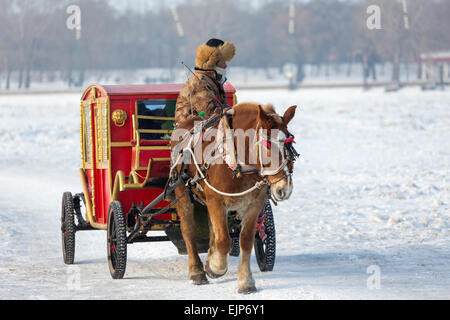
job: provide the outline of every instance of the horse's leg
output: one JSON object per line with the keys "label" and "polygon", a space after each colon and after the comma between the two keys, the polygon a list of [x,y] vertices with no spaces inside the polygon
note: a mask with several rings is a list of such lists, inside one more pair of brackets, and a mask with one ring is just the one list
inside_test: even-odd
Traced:
{"label": "horse's leg", "polygon": [[[186,194],[176,203],[177,212],[181,219],[181,230],[184,241],[185,241],[188,255],[189,275],[194,284],[199,285],[208,283],[203,266],[199,256],[196,241],[196,230],[194,216],[194,205],[191,201],[189,196]],[[180,197],[185,190],[183,185],[175,189],[176,198]]]}
{"label": "horse's leg", "polygon": [[240,239],[240,263],[238,273],[238,293],[245,294],[256,292],[255,282],[252,276],[250,265],[251,254],[254,242],[255,234],[255,229],[256,221],[260,211],[260,206],[252,204],[248,208],[243,218],[241,226]]}
{"label": "horse's leg", "polygon": [[[208,216],[209,234],[209,244],[208,257],[209,257],[209,252],[213,252],[215,249],[215,235],[214,230],[209,212],[208,211]],[[207,257],[206,268],[207,270],[208,268],[208,259]]]}
{"label": "horse's leg", "polygon": [[210,248],[208,251],[208,255],[205,269],[208,275],[212,278],[217,278],[224,275],[227,271],[227,257],[231,247],[231,239],[229,235],[227,217],[227,213],[223,204],[221,201],[213,199],[212,200],[208,199],[207,203],[210,220],[210,237],[214,237],[210,241]]}

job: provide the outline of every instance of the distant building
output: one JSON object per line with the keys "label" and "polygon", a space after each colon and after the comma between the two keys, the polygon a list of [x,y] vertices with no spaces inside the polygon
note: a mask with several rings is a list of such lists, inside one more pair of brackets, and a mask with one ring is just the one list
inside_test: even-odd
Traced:
{"label": "distant building", "polygon": [[422,64],[421,75],[421,79],[423,83],[423,89],[432,89],[438,86],[442,86],[450,84],[450,51],[443,51],[439,52],[424,53],[420,56],[421,66]]}

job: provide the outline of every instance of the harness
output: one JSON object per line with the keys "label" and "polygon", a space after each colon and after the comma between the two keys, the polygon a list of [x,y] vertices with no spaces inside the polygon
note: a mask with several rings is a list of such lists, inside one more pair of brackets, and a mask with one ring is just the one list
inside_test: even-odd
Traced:
{"label": "harness", "polygon": [[[194,186],[200,191],[204,191],[199,183],[201,180],[213,191],[223,196],[236,197],[245,195],[257,189],[261,189],[265,185],[270,186],[285,178],[289,181],[292,174],[292,170],[288,168],[289,161],[294,161],[299,156],[291,144],[295,143],[293,135],[290,135],[284,139],[269,137],[258,124],[256,130],[258,135],[257,144],[257,159],[261,165],[261,169],[239,162],[234,144],[234,136],[231,130],[219,130],[219,134],[223,132],[223,136],[218,135],[215,146],[220,153],[211,157],[205,158],[203,166],[200,165],[194,151],[195,147],[207,139],[213,127],[229,129],[228,118],[231,114],[231,107],[228,106],[223,108],[221,113],[203,121],[197,122],[193,129],[185,133],[181,140],[175,145],[172,151],[172,163],[169,176],[171,180],[181,176],[186,157],[190,157],[196,169],[196,173],[194,177],[189,178],[185,185],[190,189]],[[209,183],[206,172],[209,168],[219,157],[222,157],[233,172],[238,178],[244,174],[258,173],[262,180],[258,181],[250,188],[242,192],[236,193],[228,193],[217,189]],[[281,164],[277,168],[269,170],[263,167],[263,146],[269,149],[272,145],[276,145],[281,154],[282,158]],[[274,175],[278,174],[281,170],[285,170],[285,175],[277,181],[271,183],[267,180],[266,176]],[[182,167],[178,173],[175,168],[181,163]],[[189,193],[193,193],[191,189]]]}
{"label": "harness", "polygon": [[[219,124],[221,120],[229,129],[229,121],[225,120],[232,114],[228,112],[232,107],[223,104],[215,95],[213,97],[216,103],[212,111],[218,106],[220,107],[220,114],[214,115],[208,119],[201,122],[190,131],[186,133],[173,149],[180,145],[187,145],[176,152],[172,151],[172,153],[177,155],[174,160],[172,156],[172,164],[170,168],[169,179],[166,188],[168,187],[171,179],[177,178],[181,177],[182,172],[175,174],[177,166],[186,155],[190,155],[192,158],[197,171],[194,177],[190,178],[185,184],[192,199],[195,195],[191,189],[194,184],[199,191],[203,191],[199,182],[202,181],[212,190],[220,195],[232,197],[242,196],[262,187],[265,185],[270,186],[275,183],[270,183],[266,178],[266,176],[278,174],[281,170],[285,169],[285,176],[279,179],[290,179],[292,175],[292,170],[286,169],[290,160],[294,162],[299,155],[292,146],[294,142],[294,138],[291,134],[283,141],[274,140],[263,134],[262,129],[257,127],[259,138],[257,142],[257,152],[261,166],[260,172],[254,167],[239,163],[234,145],[234,135],[228,134],[224,139],[233,145],[228,154],[231,158],[225,160],[236,177],[240,178],[244,174],[258,173],[262,180],[256,182],[254,186],[242,192],[236,193],[228,193],[218,190],[209,183],[204,173],[208,170],[209,166],[214,162],[215,158],[208,159],[201,169],[193,150],[197,144],[205,139],[205,130]],[[278,146],[282,156],[282,161],[279,167],[274,170],[265,170],[261,160],[263,143],[267,145],[272,143]],[[184,62],[180,62],[184,65],[185,69],[189,71],[200,80],[200,79]],[[191,109],[192,114],[192,102],[190,98]],[[206,89],[211,90],[207,85]],[[225,132],[232,132],[230,129]],[[198,71],[203,69],[196,68]]]}

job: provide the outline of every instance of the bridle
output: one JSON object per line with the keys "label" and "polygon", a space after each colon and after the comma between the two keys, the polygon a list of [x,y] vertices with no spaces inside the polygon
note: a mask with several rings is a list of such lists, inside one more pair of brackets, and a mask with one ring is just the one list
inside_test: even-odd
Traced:
{"label": "bridle", "polygon": [[[276,140],[264,134],[263,130],[258,123],[257,128],[258,135],[257,146],[257,155],[261,168],[259,171],[262,180],[256,182],[254,186],[242,192],[234,193],[229,193],[218,190],[209,183],[203,169],[198,162],[192,148],[193,135],[190,131],[190,136],[186,147],[179,151],[177,158],[171,166],[170,171],[170,176],[172,176],[172,172],[180,162],[184,156],[184,153],[189,153],[191,156],[197,172],[197,179],[195,183],[198,187],[198,182],[202,181],[213,191],[223,196],[236,197],[245,195],[257,189],[261,189],[266,184],[269,188],[280,180],[287,179],[289,182],[294,170],[289,168],[289,163],[293,163],[297,159],[299,155],[291,144],[295,143],[294,136],[290,134],[282,140]],[[272,143],[278,146],[279,150],[281,150],[282,161],[279,167],[273,170],[265,170],[262,161],[262,149],[263,143],[267,147],[271,145]],[[267,178],[268,176],[275,175],[282,171],[283,169],[285,172],[284,176],[275,182],[269,182]],[[185,182],[186,186],[193,184],[192,178]],[[185,133],[184,137],[188,137]]]}
{"label": "bridle", "polygon": [[[284,137],[280,138],[280,134],[276,138],[270,137],[266,134],[262,128],[258,128],[257,153],[258,160],[260,164],[261,168],[259,171],[259,175],[264,178],[275,175],[284,170],[285,172],[284,176],[278,180],[269,184],[272,185],[284,179],[290,179],[293,173],[293,163],[299,156],[299,155],[293,146],[293,143],[295,143],[294,136],[289,133],[286,135],[279,129],[279,133],[282,133]],[[274,169],[268,170],[264,168],[262,156],[264,146],[267,150],[272,149],[272,145],[275,145],[279,151],[281,155],[281,162],[279,166]],[[292,168],[288,168],[290,163],[292,163]]]}

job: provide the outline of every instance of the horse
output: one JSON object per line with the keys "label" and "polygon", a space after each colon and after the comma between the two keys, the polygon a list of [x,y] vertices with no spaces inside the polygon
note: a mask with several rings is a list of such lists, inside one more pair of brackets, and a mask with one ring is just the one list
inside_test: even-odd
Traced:
{"label": "horse", "polygon": [[[284,201],[290,197],[293,187],[292,177],[293,163],[297,154],[292,146],[293,138],[287,127],[295,114],[296,105],[289,107],[282,116],[277,114],[273,106],[247,102],[238,104],[228,110],[221,118],[227,117],[232,132],[254,132],[253,141],[251,135],[244,136],[245,149],[233,158],[239,170],[230,170],[230,164],[218,161],[207,161],[208,156],[200,160],[193,151],[193,128],[195,123],[204,119],[200,117],[194,117],[179,125],[177,130],[191,130],[187,133],[171,140],[172,152],[172,166],[171,171],[189,178],[186,182],[175,187],[176,209],[181,221],[181,232],[186,245],[188,256],[188,267],[189,277],[194,285],[208,284],[207,274],[211,279],[221,277],[228,271],[227,258],[231,248],[231,242],[227,219],[228,212],[237,212],[241,221],[240,242],[240,262],[237,276],[238,293],[245,294],[256,292],[255,282],[251,274],[250,260],[255,234],[256,220],[269,196],[276,201]],[[193,198],[207,206],[210,238],[209,248],[205,268],[197,251]],[[196,144],[203,153],[209,148],[214,153],[223,150],[218,150],[216,139],[209,141],[203,137],[204,131]],[[186,148],[181,147],[174,151],[176,146],[181,145],[181,136],[191,138]],[[262,153],[278,164],[273,168],[272,163],[263,160]],[[236,144],[239,136],[233,135],[231,140]],[[220,155],[216,159],[224,159]],[[188,192],[190,196],[184,196]]]}

